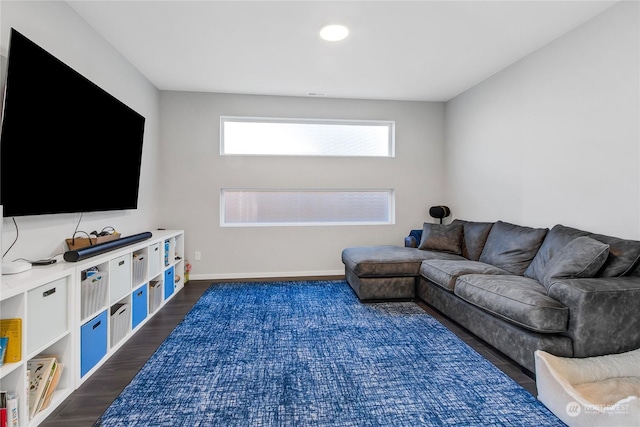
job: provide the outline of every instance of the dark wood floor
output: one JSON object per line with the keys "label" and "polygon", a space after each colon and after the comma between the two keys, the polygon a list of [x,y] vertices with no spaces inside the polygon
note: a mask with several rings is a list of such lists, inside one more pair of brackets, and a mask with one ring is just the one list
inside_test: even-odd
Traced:
{"label": "dark wood floor", "polygon": [[[191,281],[134,335],[89,378],[73,393],[40,425],[44,427],[91,427],[95,422],[131,380],[152,354],[182,319],[213,281]],[[421,307],[478,352],[535,396],[536,392],[535,381],[520,370],[516,364],[498,351],[490,347],[453,322],[423,303],[418,303]],[[307,280],[328,278],[302,278]]]}

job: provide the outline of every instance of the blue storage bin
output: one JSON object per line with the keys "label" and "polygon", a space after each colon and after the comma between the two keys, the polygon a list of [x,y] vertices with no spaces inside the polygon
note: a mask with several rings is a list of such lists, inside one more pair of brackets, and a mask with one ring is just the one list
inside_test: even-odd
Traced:
{"label": "blue storage bin", "polygon": [[172,266],[165,271],[164,282],[164,298],[166,299],[172,295],[174,291],[175,286],[174,281],[174,267]]}
{"label": "blue storage bin", "polygon": [[107,324],[107,312],[106,310],[88,322],[81,326],[80,347],[80,361],[81,377],[90,371],[107,353],[107,335],[108,331]]}
{"label": "blue storage bin", "polygon": [[148,295],[147,284],[145,284],[139,288],[132,293],[132,329],[134,329],[147,317],[148,307]]}

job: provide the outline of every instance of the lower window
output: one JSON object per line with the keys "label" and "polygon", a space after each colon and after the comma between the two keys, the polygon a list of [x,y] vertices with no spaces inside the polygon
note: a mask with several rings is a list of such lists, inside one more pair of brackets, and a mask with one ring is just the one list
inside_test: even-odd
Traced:
{"label": "lower window", "polygon": [[355,225],[394,224],[394,191],[389,189],[364,190],[280,189],[276,190],[236,189],[222,189],[221,194],[221,227],[264,226]]}

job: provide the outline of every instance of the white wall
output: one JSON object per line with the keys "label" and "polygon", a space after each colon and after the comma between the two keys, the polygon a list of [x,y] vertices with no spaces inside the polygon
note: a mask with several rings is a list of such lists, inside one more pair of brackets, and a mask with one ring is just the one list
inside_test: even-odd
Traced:
{"label": "white wall", "polygon": [[446,120],[447,200],[457,217],[476,220],[504,220],[525,225],[550,227],[557,223],[627,238],[640,238],[640,47],[639,6],[637,2],[623,2],[457,97],[446,104]]}
{"label": "white wall", "polygon": [[[383,244],[401,244],[411,228],[421,228],[428,215],[429,206],[443,203],[443,103],[372,101],[173,92],[161,92],[161,142],[162,168],[160,208],[167,228],[185,228],[187,258],[193,265],[192,278],[266,277],[345,273],[340,256],[343,248],[356,245]],[[385,158],[223,157],[219,154],[219,120],[221,115],[396,120],[396,158]],[[219,190],[226,187],[257,188],[396,188],[396,224],[385,226],[349,226],[220,228]],[[193,255],[196,250],[202,252],[202,261],[195,261]]]}
{"label": "white wall", "polygon": [[[151,230],[155,226],[157,190],[159,91],[89,26],[64,2],[54,1],[35,2],[1,1],[0,6],[0,54],[7,57],[10,29],[14,28],[141,114],[146,118],[142,171],[139,205],[138,210],[106,213],[86,213],[82,219],[80,229],[89,232],[112,225],[125,236]],[[17,217],[20,238],[4,260],[9,261],[17,258],[36,259],[48,257],[64,251],[64,239],[71,236],[80,218],[80,213],[37,216]],[[63,184],[63,177],[70,173],[78,159],[60,159],[60,177],[40,177],[45,184],[51,185],[52,198],[58,192],[77,192],[79,197],[87,197],[90,190],[100,197],[107,197],[111,189],[88,189],[79,184],[76,188]],[[5,252],[17,235],[11,219],[3,219],[2,247]],[[102,165],[96,164],[101,173],[117,173],[117,158],[111,158]],[[28,168],[28,158],[24,165]]]}

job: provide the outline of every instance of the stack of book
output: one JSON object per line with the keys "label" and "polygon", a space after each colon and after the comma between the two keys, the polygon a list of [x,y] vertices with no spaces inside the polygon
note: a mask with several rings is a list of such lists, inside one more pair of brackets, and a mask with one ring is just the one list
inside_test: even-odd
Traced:
{"label": "stack of book", "polygon": [[51,401],[54,391],[58,384],[63,368],[63,364],[59,362],[55,356],[39,356],[28,361],[27,365],[28,385],[28,392],[27,396],[28,400],[29,416],[30,420],[34,415],[48,407]]}
{"label": "stack of book", "polygon": [[0,427],[19,427],[18,408],[18,402],[17,397],[14,392],[10,392],[0,391]]}

